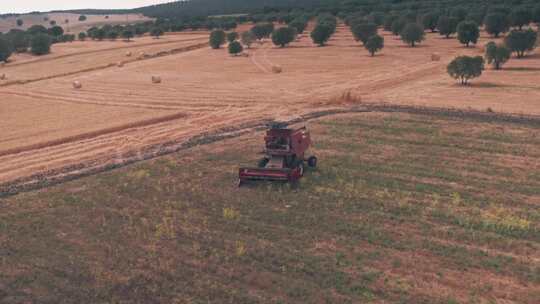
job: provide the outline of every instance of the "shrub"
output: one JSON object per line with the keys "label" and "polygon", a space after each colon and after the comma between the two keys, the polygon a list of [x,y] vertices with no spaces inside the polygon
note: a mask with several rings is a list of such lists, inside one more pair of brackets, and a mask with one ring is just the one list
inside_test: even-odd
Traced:
{"label": "shrub", "polygon": [[241,44],[237,41],[232,41],[234,42],[229,43],[228,49],[229,53],[236,56],[237,55],[243,51],[243,48]]}
{"label": "shrub", "polygon": [[498,45],[494,42],[489,42],[486,46],[486,52],[485,56],[488,64],[492,64],[496,70],[499,70],[505,62],[506,63],[510,59],[511,53],[510,49],[503,45]]}
{"label": "shrub", "polygon": [[214,49],[218,49],[225,43],[226,39],[226,35],[224,31],[222,30],[214,30],[210,35],[210,46]]}
{"label": "shrub", "polygon": [[511,12],[510,17],[510,21],[511,25],[519,28],[519,30],[522,30],[523,26],[527,25],[531,22],[532,16],[532,15],[529,8],[524,7],[518,7]]}
{"label": "shrub", "polygon": [[327,24],[318,24],[311,33],[311,37],[314,43],[318,44],[320,46],[324,46],[327,41],[329,40],[332,35],[334,30],[332,29],[331,25]]}
{"label": "shrub", "polygon": [[421,19],[422,24],[425,29],[430,29],[432,33],[433,32],[434,32],[437,27],[438,21],[438,14],[437,14],[433,12],[429,12],[429,13],[424,14]]}
{"label": "shrub", "polygon": [[406,43],[411,45],[411,47],[414,47],[416,43],[419,43],[425,39],[425,33],[423,27],[416,23],[410,23],[405,26],[405,27],[400,34],[401,35],[401,39]]}
{"label": "shrub", "polygon": [[246,31],[241,34],[241,42],[248,48],[250,48],[251,45],[256,39],[255,35],[250,31]]}
{"label": "shrub", "polygon": [[0,62],[7,62],[9,58],[12,54],[12,47],[9,41],[3,37],[0,37]]}
{"label": "shrub", "polygon": [[122,31],[122,38],[126,39],[129,42],[134,36],[134,32],[132,30],[128,29]]}
{"label": "shrub", "polygon": [[87,20],[87,17],[84,15],[80,15],[78,19],[80,22],[83,22]]}
{"label": "shrub", "polygon": [[457,31],[457,25],[458,23],[456,18],[452,18],[447,16],[442,16],[438,19],[437,28],[439,30],[439,34],[448,38]]}
{"label": "shrub", "polygon": [[296,29],[295,29],[291,27],[283,27],[276,30],[272,33],[272,42],[276,45],[282,47],[284,47],[291,42],[296,38]]}
{"label": "shrub", "polygon": [[537,33],[531,29],[524,31],[518,31],[514,30],[509,33],[505,39],[505,44],[512,52],[516,52],[518,58],[524,57],[525,53],[532,50],[536,47]]}
{"label": "shrub", "polygon": [[393,35],[398,36],[407,24],[407,20],[404,18],[402,17],[397,19],[392,23],[391,30],[393,34]]}
{"label": "shrub", "polygon": [[44,55],[50,53],[51,42],[51,38],[47,35],[45,34],[38,34],[33,37],[31,41],[31,50],[32,54],[37,55]]}
{"label": "shrub", "polygon": [[81,41],[85,41],[87,37],[87,34],[84,32],[80,32],[78,35],[78,39]]}
{"label": "shrub", "polygon": [[234,32],[230,32],[226,34],[226,38],[229,43],[233,43],[232,42],[237,40],[239,37],[238,33],[233,31]]}
{"label": "shrub", "polygon": [[351,30],[356,40],[356,41],[360,41],[364,44],[366,43],[371,36],[377,35],[377,25],[373,23],[360,23],[362,24],[357,24],[352,27]]}
{"label": "shrub", "polygon": [[457,27],[458,39],[460,43],[465,44],[468,48],[470,44],[471,43],[476,44],[480,35],[480,33],[478,25],[473,21],[464,21],[460,23],[459,23]]}
{"label": "shrub", "polygon": [[449,63],[447,67],[447,71],[449,75],[455,79],[459,79],[462,85],[466,85],[470,79],[475,78],[480,76],[484,67],[484,59],[480,56],[473,57],[465,56],[459,56]]}
{"label": "shrub", "polygon": [[365,48],[370,52],[371,56],[374,56],[376,52],[381,51],[384,46],[384,39],[382,36],[378,35],[373,35],[368,39],[364,45]]}
{"label": "shrub", "polygon": [[493,14],[488,14],[485,18],[484,23],[486,32],[495,36],[493,37],[499,37],[500,33],[504,33],[508,31],[510,27],[510,24],[508,19],[507,16],[501,13],[491,13]]}

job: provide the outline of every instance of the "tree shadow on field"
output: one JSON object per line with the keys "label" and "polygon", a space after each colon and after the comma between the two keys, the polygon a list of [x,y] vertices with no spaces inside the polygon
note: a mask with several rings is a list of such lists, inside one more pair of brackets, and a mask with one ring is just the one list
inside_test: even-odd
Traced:
{"label": "tree shadow on field", "polygon": [[540,67],[507,67],[502,69],[503,70],[510,71],[514,71],[531,72],[536,72],[540,71]]}
{"label": "tree shadow on field", "polygon": [[530,86],[514,85],[497,83],[487,82],[476,81],[478,82],[473,81],[467,85],[463,86],[458,83],[454,85],[460,87],[481,88],[487,89],[496,88],[502,88],[519,89],[540,90],[540,87],[534,86]]}
{"label": "tree shadow on field", "polygon": [[412,50],[417,49],[424,48],[428,48],[431,46],[427,44],[417,44],[413,47],[409,44],[407,44],[403,43],[405,44],[395,46],[395,47],[400,48],[407,48]]}

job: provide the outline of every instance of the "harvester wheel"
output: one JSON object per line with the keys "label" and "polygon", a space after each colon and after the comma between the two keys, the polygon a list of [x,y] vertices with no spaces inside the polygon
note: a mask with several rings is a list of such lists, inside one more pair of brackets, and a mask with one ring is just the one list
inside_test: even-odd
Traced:
{"label": "harvester wheel", "polygon": [[263,168],[266,167],[266,166],[270,160],[269,159],[265,157],[266,158],[261,158],[263,159],[259,160],[258,165],[259,168]]}
{"label": "harvester wheel", "polygon": [[309,167],[314,168],[316,168],[318,160],[317,157],[313,156],[312,156],[310,157],[309,157],[307,162]]}
{"label": "harvester wheel", "polygon": [[302,177],[303,177],[304,173],[304,164],[303,162],[299,162],[297,166],[298,166],[299,170],[299,176]]}

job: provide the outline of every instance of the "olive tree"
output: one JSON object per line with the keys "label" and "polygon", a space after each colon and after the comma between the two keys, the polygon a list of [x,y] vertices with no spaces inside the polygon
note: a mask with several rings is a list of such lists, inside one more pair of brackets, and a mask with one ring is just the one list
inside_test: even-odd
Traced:
{"label": "olive tree", "polygon": [[239,41],[231,41],[233,42],[229,43],[228,50],[230,54],[236,56],[243,51],[243,48]]}
{"label": "olive tree", "polygon": [[480,35],[480,31],[478,25],[473,21],[461,21],[463,22],[459,23],[457,27],[458,39],[460,43],[465,44],[468,48],[470,44],[471,43],[476,44]]}
{"label": "olive tree", "polygon": [[250,31],[246,31],[241,34],[241,41],[247,48],[251,48],[250,47],[256,39],[255,35]]}
{"label": "olive tree", "polygon": [[509,33],[505,38],[505,44],[511,51],[516,53],[518,58],[524,57],[525,53],[533,50],[536,46],[537,37],[537,33],[531,29],[524,31],[520,31],[514,30]]}
{"label": "olive tree", "polygon": [[499,45],[492,41],[486,45],[486,52],[485,57],[488,64],[492,64],[495,69],[497,70],[501,69],[502,65],[509,60],[511,55],[511,51],[506,46],[501,44]]}
{"label": "olive tree", "polygon": [[296,38],[296,29],[291,27],[281,27],[283,28],[276,29],[272,34],[272,42],[276,45],[282,47],[284,47],[291,42]]}
{"label": "olive tree", "polygon": [[508,31],[510,27],[510,23],[508,18],[505,14],[501,13],[494,13],[486,15],[484,22],[486,32],[492,35],[496,38],[502,33],[504,33]]}
{"label": "olive tree", "polygon": [[373,23],[361,23],[354,25],[351,29],[351,30],[356,41],[361,41],[365,45],[369,38],[377,34],[377,25]]}
{"label": "olive tree", "polygon": [[218,49],[224,44],[225,44],[226,39],[226,35],[224,31],[222,30],[215,30],[211,32],[209,40],[210,46],[214,49]]}
{"label": "olive tree", "polygon": [[129,29],[126,29],[122,31],[122,37],[129,42],[134,36],[134,32],[133,31]]}
{"label": "olive tree", "polygon": [[460,81],[462,85],[466,85],[470,79],[472,79],[481,76],[482,72],[484,68],[484,61],[483,57],[479,56],[474,57],[466,56],[459,56],[449,63],[447,67],[447,71],[450,76]]}
{"label": "olive tree", "polygon": [[396,36],[399,36],[401,32],[407,24],[407,19],[406,19],[402,17],[393,21],[391,28],[392,34]]}
{"label": "olive tree", "polygon": [[420,25],[416,23],[410,23],[405,26],[405,28],[401,31],[400,35],[402,40],[406,43],[411,45],[411,47],[415,47],[416,44],[422,42],[425,38],[425,34],[424,30],[421,25]]}
{"label": "olive tree", "polygon": [[518,7],[513,10],[510,15],[510,22],[512,26],[517,27],[521,30],[522,30],[523,26],[527,25],[531,22],[532,16],[530,9],[522,6],[523,7]]}
{"label": "olive tree", "polygon": [[44,55],[50,53],[50,49],[52,41],[51,40],[50,36],[49,36],[45,34],[38,34],[33,37],[31,41],[31,53],[35,55]]}
{"label": "olive tree", "polygon": [[12,54],[12,47],[9,41],[3,37],[0,37],[0,62],[7,62],[9,58]]}
{"label": "olive tree", "polygon": [[315,27],[315,28],[311,33],[311,37],[314,43],[318,44],[320,46],[324,46],[327,41],[329,40],[332,35],[334,30],[332,29],[331,25],[327,24],[320,24]]}
{"label": "olive tree", "polygon": [[239,36],[237,32],[233,31],[234,32],[230,32],[226,34],[226,38],[229,43],[231,43],[235,41],[239,38]]}
{"label": "olive tree", "polygon": [[457,29],[458,20],[455,18],[450,17],[446,16],[440,16],[437,23],[437,28],[439,32],[439,34],[448,38],[453,34],[456,33]]}
{"label": "olive tree", "polygon": [[384,45],[384,38],[381,36],[376,34],[367,39],[366,43],[364,45],[365,48],[370,52],[371,56],[374,56],[376,52],[377,52],[383,49]]}
{"label": "olive tree", "polygon": [[430,29],[432,33],[433,32],[434,32],[437,27],[438,19],[439,15],[434,12],[430,12],[425,14],[421,16],[421,22],[422,24],[425,29]]}

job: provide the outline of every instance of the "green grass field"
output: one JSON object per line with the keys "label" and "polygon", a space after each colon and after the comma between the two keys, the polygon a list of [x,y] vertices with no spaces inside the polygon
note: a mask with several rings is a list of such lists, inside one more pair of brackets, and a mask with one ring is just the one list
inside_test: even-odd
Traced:
{"label": "green grass field", "polygon": [[317,170],[308,172],[297,188],[284,184],[259,183],[236,188],[237,166],[255,164],[262,146],[262,133],[226,140],[46,189],[0,200],[0,303],[391,303],[538,303],[540,294],[540,128],[508,123],[491,123],[423,115],[364,113],[335,116],[308,122],[320,165]]}

